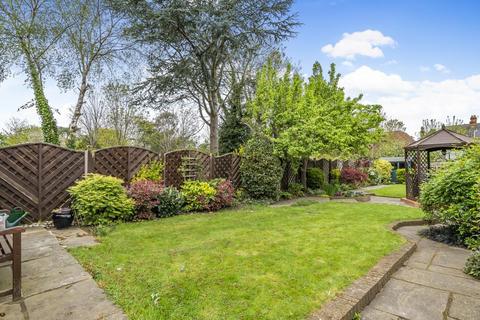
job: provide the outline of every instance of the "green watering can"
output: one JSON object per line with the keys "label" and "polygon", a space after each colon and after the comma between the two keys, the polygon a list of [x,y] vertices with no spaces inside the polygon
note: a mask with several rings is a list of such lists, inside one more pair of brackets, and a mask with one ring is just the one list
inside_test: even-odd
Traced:
{"label": "green watering can", "polygon": [[8,210],[0,210],[1,213],[5,213],[9,215],[6,221],[5,226],[7,228],[11,228],[17,226],[21,221],[24,217],[28,215],[28,212],[27,212],[22,209],[18,207],[14,207],[9,213]]}

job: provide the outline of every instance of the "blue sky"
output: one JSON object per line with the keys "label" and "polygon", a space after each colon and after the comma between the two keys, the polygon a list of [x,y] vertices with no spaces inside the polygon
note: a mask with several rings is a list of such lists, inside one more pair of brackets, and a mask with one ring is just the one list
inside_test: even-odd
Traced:
{"label": "blue sky", "polygon": [[[456,115],[467,123],[471,114],[480,115],[480,18],[480,1],[426,0],[408,1],[312,0],[297,0],[293,8],[303,25],[299,27],[297,37],[285,43],[286,52],[294,63],[301,66],[303,73],[308,74],[314,61],[318,60],[326,69],[331,62],[335,62],[343,76],[341,84],[351,96],[363,92],[365,103],[380,103],[388,116],[397,118],[405,122],[409,133],[414,134],[418,131],[423,118],[435,118],[442,121],[448,116]],[[0,84],[0,128],[12,116],[26,119],[32,123],[38,123],[38,118],[33,110],[17,112],[17,108],[32,97],[31,89],[25,87],[23,75],[18,75]],[[60,125],[68,125],[68,108],[76,102],[74,93],[60,93],[53,81],[48,81],[46,90],[49,101],[60,113],[55,115]]]}

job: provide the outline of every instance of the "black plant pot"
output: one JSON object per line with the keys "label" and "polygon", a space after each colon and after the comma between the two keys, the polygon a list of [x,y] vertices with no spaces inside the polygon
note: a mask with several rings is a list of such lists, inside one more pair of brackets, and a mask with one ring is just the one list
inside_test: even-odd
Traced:
{"label": "black plant pot", "polygon": [[54,226],[58,229],[62,229],[67,228],[71,226],[74,218],[72,210],[69,208],[63,208],[59,210],[57,210],[52,212],[52,218]]}

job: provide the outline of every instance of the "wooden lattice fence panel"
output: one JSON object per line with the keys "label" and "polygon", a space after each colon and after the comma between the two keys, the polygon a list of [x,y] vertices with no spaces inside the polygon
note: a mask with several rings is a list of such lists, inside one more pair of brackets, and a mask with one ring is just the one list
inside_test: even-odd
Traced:
{"label": "wooden lattice fence panel", "polygon": [[21,145],[0,149],[0,208],[20,207],[30,212],[30,219],[37,220],[44,220],[48,218],[52,209],[60,206],[69,199],[66,189],[85,173],[85,154],[48,144],[38,143]]}
{"label": "wooden lattice fence panel", "polygon": [[[194,150],[179,150],[167,153],[164,155],[164,176],[166,186],[171,186],[179,188],[182,184],[188,174],[187,178],[203,180],[209,179],[213,177],[213,158],[208,154]],[[186,172],[185,170],[191,169],[194,164],[195,168],[196,168],[194,172]]]}
{"label": "wooden lattice fence panel", "polygon": [[52,145],[40,144],[40,168],[39,179],[40,201],[38,205],[39,211],[39,216],[43,219],[49,217],[52,210],[59,207],[70,199],[66,190],[78,179],[82,178],[85,173],[85,152],[79,152]]}
{"label": "wooden lattice fence panel", "polygon": [[230,153],[214,158],[213,161],[214,165],[213,170],[213,178],[222,178],[230,180],[236,188],[240,186],[240,157],[232,153]]}
{"label": "wooden lattice fence panel", "polygon": [[142,165],[146,164],[153,160],[158,160],[160,156],[156,153],[146,149],[135,147],[113,147],[109,148],[101,149],[94,152],[94,167],[93,172],[120,178],[126,182],[129,182]]}

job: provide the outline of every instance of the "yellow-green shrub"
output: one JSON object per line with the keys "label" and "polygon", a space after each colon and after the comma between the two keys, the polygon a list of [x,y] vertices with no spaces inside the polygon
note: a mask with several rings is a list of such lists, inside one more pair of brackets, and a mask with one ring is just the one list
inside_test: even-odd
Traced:
{"label": "yellow-green shrub", "polygon": [[375,182],[382,183],[389,183],[391,180],[391,173],[393,169],[392,165],[389,161],[381,159],[378,159],[373,162],[373,169],[376,175],[377,181]]}
{"label": "yellow-green shrub", "polygon": [[197,211],[206,210],[211,202],[215,199],[216,194],[216,190],[214,186],[207,182],[194,180],[196,181],[187,181],[182,185],[181,190],[185,203],[185,211]]}
{"label": "yellow-green shrub", "polygon": [[78,181],[71,187],[67,190],[72,198],[72,207],[77,218],[85,225],[97,225],[106,224],[117,221],[124,221],[132,219],[134,214],[134,201],[128,197],[126,191],[122,185],[123,181],[117,178],[109,176],[105,176],[98,174],[89,174],[83,179]]}
{"label": "yellow-green shrub", "polygon": [[147,164],[142,165],[138,172],[135,175],[132,180],[132,182],[143,180],[158,181],[162,180],[164,165],[159,161],[154,160]]}

